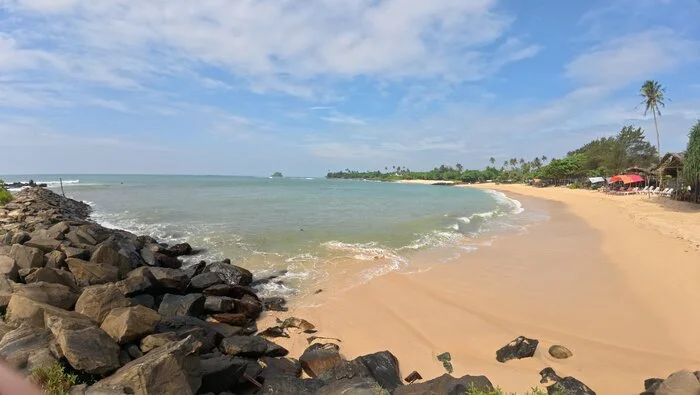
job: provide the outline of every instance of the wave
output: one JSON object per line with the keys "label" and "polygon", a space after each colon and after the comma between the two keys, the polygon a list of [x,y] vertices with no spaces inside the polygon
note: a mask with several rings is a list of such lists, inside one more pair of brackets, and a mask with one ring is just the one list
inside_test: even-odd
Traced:
{"label": "wave", "polygon": [[509,208],[510,213],[515,214],[519,214],[525,211],[520,201],[508,197],[503,193],[498,191],[485,189],[484,192],[494,197],[498,204]]}

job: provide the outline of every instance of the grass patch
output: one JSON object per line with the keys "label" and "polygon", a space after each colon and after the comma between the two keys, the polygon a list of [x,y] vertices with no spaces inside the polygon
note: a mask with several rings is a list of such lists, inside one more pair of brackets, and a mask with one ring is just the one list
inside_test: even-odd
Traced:
{"label": "grass patch", "polygon": [[[499,387],[493,390],[482,390],[478,389],[473,385],[466,391],[465,395],[518,395],[514,392],[508,393],[504,391]],[[547,395],[547,391],[541,390],[535,386],[534,388],[524,394],[525,395]]]}
{"label": "grass patch", "polygon": [[0,205],[4,205],[10,202],[13,198],[12,194],[4,188],[0,186]]}
{"label": "grass patch", "polygon": [[57,363],[49,367],[33,369],[29,375],[31,381],[43,389],[46,395],[67,395],[69,392],[72,386],[78,384],[78,379],[77,375],[67,373],[63,365]]}

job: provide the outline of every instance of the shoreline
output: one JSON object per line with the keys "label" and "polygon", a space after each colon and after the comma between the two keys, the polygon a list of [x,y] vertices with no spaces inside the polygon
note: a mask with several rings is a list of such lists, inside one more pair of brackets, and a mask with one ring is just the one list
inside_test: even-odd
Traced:
{"label": "shoreline", "polygon": [[[694,286],[700,271],[688,262],[700,262],[698,251],[687,246],[695,237],[694,228],[687,229],[681,241],[671,234],[634,222],[644,220],[665,229],[663,223],[653,215],[634,219],[615,202],[593,192],[535,188],[518,185],[479,184],[458,186],[497,190],[524,202],[525,208],[533,204],[546,204],[552,213],[550,223],[538,225],[525,235],[509,235],[456,261],[413,274],[391,273],[339,294],[323,293],[309,297],[317,302],[317,307],[302,307],[298,300],[287,313],[275,316],[298,316],[316,323],[320,336],[342,338],[341,350],[349,358],[384,346],[398,357],[404,374],[417,369],[426,378],[445,373],[435,356],[447,350],[452,353],[456,376],[484,374],[506,391],[525,391],[539,384],[538,370],[551,366],[561,375],[574,376],[601,393],[638,393],[648,377],[663,377],[682,368],[697,370],[700,366],[700,347],[691,329],[700,323],[692,302],[700,293]],[[495,361],[495,351],[519,335],[540,339],[541,343],[534,358],[501,364]],[[564,345],[574,351],[574,358],[556,361],[546,353],[551,344]],[[305,347],[305,340],[293,337],[282,344],[294,351]],[[663,261],[682,263],[670,268]],[[650,251],[643,247],[650,245],[657,247]]]}

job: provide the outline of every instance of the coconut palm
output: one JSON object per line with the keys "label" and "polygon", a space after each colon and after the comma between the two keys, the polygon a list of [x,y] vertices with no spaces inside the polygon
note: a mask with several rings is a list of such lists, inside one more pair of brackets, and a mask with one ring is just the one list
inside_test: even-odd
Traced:
{"label": "coconut palm", "polygon": [[653,113],[657,140],[657,147],[658,155],[661,157],[660,138],[657,120],[657,115],[661,117],[661,113],[659,107],[665,107],[664,98],[665,100],[665,89],[658,81],[652,80],[645,81],[640,90],[640,95],[643,99],[641,104],[645,105],[644,115],[646,116],[649,111]]}
{"label": "coconut palm", "polygon": [[496,160],[494,157],[491,157],[489,160],[489,162],[492,164],[490,165],[494,165]]}

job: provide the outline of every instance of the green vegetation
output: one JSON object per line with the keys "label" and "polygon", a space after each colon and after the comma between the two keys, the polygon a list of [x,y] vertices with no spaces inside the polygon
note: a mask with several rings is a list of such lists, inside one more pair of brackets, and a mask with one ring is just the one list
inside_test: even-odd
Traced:
{"label": "green vegetation", "polygon": [[271,177],[283,177],[283,174],[280,172],[276,172],[272,174]]}
{"label": "green vegetation", "polygon": [[12,200],[12,196],[11,193],[4,188],[4,181],[0,179],[0,205],[3,205],[7,203]]}
{"label": "green vegetation", "polygon": [[654,117],[654,123],[656,131],[657,143],[657,152],[661,155],[660,138],[657,120],[657,115],[662,116],[658,106],[665,107],[665,89],[658,81],[650,80],[646,80],[642,86],[640,91],[640,95],[643,99],[642,103],[645,107],[644,115],[651,111]]}
{"label": "green vegetation", "polygon": [[[496,389],[488,391],[478,389],[472,384],[471,388],[467,389],[465,395],[518,395],[515,393],[508,393],[504,392],[501,388],[497,387]],[[536,387],[534,387],[523,395],[547,395],[547,391],[543,391]],[[563,392],[560,393],[563,394]]]}
{"label": "green vegetation", "polygon": [[700,121],[698,121],[691,130],[689,134],[689,139],[685,155],[684,166],[682,176],[687,185],[691,185],[695,194],[694,201],[698,202],[698,190],[700,187]]}
{"label": "green vegetation", "polygon": [[459,163],[454,166],[443,165],[426,172],[415,172],[400,166],[385,167],[383,171],[373,171],[359,172],[348,169],[344,171],[328,173],[327,178],[346,179],[363,179],[389,181],[418,179],[435,180],[442,180],[472,183],[491,181],[503,183],[521,182],[536,178],[551,180],[573,180],[596,176],[609,176],[618,174],[630,167],[649,167],[655,163],[657,156],[657,150],[646,140],[642,129],[626,125],[615,136],[596,139],[569,153],[562,159],[553,159],[548,164],[546,155],[529,160],[513,158],[505,161],[499,170],[492,165],[497,161],[492,157],[488,159],[491,165],[482,170],[465,169]]}
{"label": "green vegetation", "polygon": [[47,368],[40,368],[32,370],[29,376],[31,381],[43,389],[46,395],[67,395],[71,387],[77,384],[79,378],[74,374],[70,374],[65,371],[64,366],[59,363],[57,363]]}

